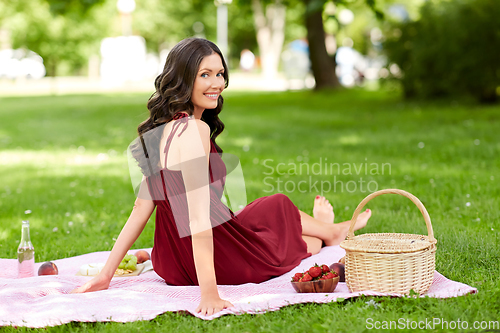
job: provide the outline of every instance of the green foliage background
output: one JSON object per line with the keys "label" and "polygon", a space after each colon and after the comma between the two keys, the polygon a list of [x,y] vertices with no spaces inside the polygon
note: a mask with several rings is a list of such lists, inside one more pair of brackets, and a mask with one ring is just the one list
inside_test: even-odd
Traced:
{"label": "green foliage background", "polygon": [[[89,56],[99,55],[100,42],[103,38],[121,35],[121,23],[115,0],[87,0],[83,1],[71,0],[1,0],[0,5],[0,27],[10,31],[13,48],[28,48],[42,56],[49,76],[76,75],[85,75]],[[150,52],[157,53],[162,49],[169,49],[181,39],[196,35],[215,41],[216,37],[217,9],[213,1],[199,0],[174,1],[170,0],[136,1],[136,8],[133,14],[133,34],[143,36]],[[229,46],[229,67],[237,67],[240,51],[247,48],[259,56],[253,13],[250,0],[235,0],[228,6]],[[339,9],[349,7],[355,14],[355,19],[348,29],[342,29],[327,21],[327,33],[338,34],[340,42],[347,35],[355,41],[355,48],[366,55],[368,51],[368,30],[378,23],[363,0],[341,1]],[[304,23],[305,5],[302,0],[289,0],[281,2],[287,6],[285,30],[285,44],[299,38],[305,38],[307,33]],[[202,22],[205,31],[197,35],[192,27],[195,22]],[[267,0],[260,0],[264,7],[275,1]],[[321,0],[319,5],[324,6],[325,1]],[[381,0],[377,3],[386,3]]]}
{"label": "green foliage background", "polygon": [[402,84],[406,97],[422,97],[427,98],[468,94],[486,103],[497,100],[497,90],[500,85],[500,63],[499,59],[500,45],[500,2],[495,0],[461,0],[457,1],[428,1],[420,8],[420,18],[417,20],[388,24],[386,30],[387,39],[384,45],[390,62],[397,64],[402,70],[402,77],[398,77]]}
{"label": "green foliage background", "polygon": [[86,9],[80,8],[75,9],[68,4],[66,9],[56,6],[57,12],[51,11],[51,6],[46,0],[7,0],[0,3],[0,25],[11,32],[12,48],[27,48],[39,54],[44,60],[48,75],[83,74],[82,69],[86,67],[89,56],[98,52],[101,39],[107,36],[110,32],[109,20],[110,12],[113,8],[108,5],[101,5]]}

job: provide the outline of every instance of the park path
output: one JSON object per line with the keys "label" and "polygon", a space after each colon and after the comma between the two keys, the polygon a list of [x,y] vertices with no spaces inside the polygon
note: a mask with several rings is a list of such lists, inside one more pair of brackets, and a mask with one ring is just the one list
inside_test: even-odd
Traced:
{"label": "park path", "polygon": [[[75,94],[82,93],[137,93],[146,92],[151,93],[154,89],[154,79],[150,79],[141,81],[111,84],[103,82],[98,79],[92,79],[85,77],[46,77],[38,80],[22,79],[11,80],[7,79],[0,79],[0,96],[53,95]],[[235,72],[230,74],[229,86],[226,91],[283,91],[289,89],[290,84],[281,74],[274,80],[264,79],[260,74],[252,73]],[[295,81],[294,88],[300,88],[300,82],[298,86]]]}

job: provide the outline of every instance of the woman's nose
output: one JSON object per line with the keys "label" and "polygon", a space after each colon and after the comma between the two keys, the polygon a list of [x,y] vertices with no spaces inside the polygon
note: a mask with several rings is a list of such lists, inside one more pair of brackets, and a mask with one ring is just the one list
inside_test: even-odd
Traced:
{"label": "woman's nose", "polygon": [[215,77],[212,81],[212,87],[215,88],[223,88],[225,83],[224,78],[222,77]]}

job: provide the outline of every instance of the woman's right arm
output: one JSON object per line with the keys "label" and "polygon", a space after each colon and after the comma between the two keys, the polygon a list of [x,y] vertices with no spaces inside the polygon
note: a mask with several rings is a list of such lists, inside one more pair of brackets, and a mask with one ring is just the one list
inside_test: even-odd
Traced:
{"label": "woman's right arm", "polygon": [[121,261],[127,252],[140,235],[154,210],[155,206],[153,202],[154,201],[137,198],[131,214],[114,245],[109,257],[103,269],[97,276],[80,287],[72,291],[72,293],[78,293],[89,292],[107,289],[113,276]]}

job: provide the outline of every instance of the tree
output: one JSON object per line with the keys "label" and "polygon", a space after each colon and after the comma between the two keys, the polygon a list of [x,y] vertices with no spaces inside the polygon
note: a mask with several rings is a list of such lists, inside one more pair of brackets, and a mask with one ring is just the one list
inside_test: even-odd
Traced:
{"label": "tree", "polygon": [[265,9],[265,14],[261,0],[252,0],[252,6],[258,45],[261,58],[262,69],[264,77],[271,79],[275,77],[278,71],[278,67],[280,58],[285,36],[285,25],[286,7],[282,4],[280,0],[274,0],[273,4],[268,4]]}
{"label": "tree", "polygon": [[99,4],[103,4],[106,0],[48,0],[44,0],[50,5],[50,10],[53,14],[60,15],[64,15],[72,13],[80,16],[88,13],[90,9]]}
{"label": "tree", "polygon": [[[98,53],[100,40],[107,35],[109,14],[102,10],[96,10],[95,6],[91,6],[81,12],[78,8],[74,9],[70,6],[65,8],[60,8],[57,13],[52,12],[49,2],[42,0],[6,0],[4,9],[7,14],[0,16],[0,25],[11,33],[13,48],[27,48],[37,53],[42,57],[49,76],[54,76],[61,73],[66,74],[74,73],[86,66],[88,57],[93,53]],[[62,64],[66,69],[61,72]]]}
{"label": "tree", "polygon": [[[311,65],[316,84],[314,89],[333,88],[339,87],[339,82],[335,72],[335,60],[330,57],[326,51],[325,38],[325,32],[323,22],[323,9],[325,4],[330,1],[336,5],[341,5],[346,6],[352,5],[355,1],[343,0],[302,0],[306,3],[305,18],[305,24],[307,28],[307,36],[308,40]],[[384,14],[376,8],[375,0],[364,0],[365,4],[374,12],[377,18],[382,19]],[[333,16],[334,20],[337,17]]]}
{"label": "tree", "polygon": [[288,41],[292,41],[299,38],[304,38],[306,31],[302,21],[304,6],[300,0],[234,0],[229,7],[229,24],[230,32],[229,36],[230,48],[233,53],[233,57],[239,56],[236,51],[246,49],[254,50],[258,47],[258,53],[261,61],[262,71],[266,78],[272,78],[277,74],[280,62],[283,45]]}
{"label": "tree", "polygon": [[[137,1],[136,9],[133,13],[133,28],[134,34],[141,35],[146,39],[147,47],[151,50],[158,52],[164,48],[169,48],[174,45],[180,40],[191,36],[198,35],[213,40],[216,35],[216,7],[212,1],[196,0],[170,1],[160,0],[150,0],[146,1]],[[195,22],[199,22],[203,24],[203,30],[201,34],[196,32],[193,26]]]}
{"label": "tree", "polygon": [[315,89],[330,88],[341,86],[335,73],[335,65],[327,52],[325,42],[325,34],[322,17],[324,1],[312,0],[305,0],[306,4],[305,19],[305,23],[307,30],[307,38],[309,46],[309,55],[312,69],[316,84],[315,85]]}

